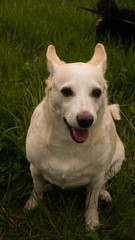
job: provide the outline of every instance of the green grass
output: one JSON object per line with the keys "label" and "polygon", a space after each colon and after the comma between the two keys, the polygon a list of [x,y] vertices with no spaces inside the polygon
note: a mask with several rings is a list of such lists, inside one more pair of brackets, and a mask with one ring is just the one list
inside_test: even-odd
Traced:
{"label": "green grass", "polygon": [[[52,192],[46,194],[43,203],[40,203],[38,209],[32,212],[28,212],[24,210],[24,205],[32,189],[32,179],[30,175],[29,166],[25,156],[25,139],[30,120],[31,115],[34,109],[44,96],[45,79],[48,75],[46,64],[46,49],[49,44],[54,44],[60,58],[67,62],[82,61],[87,61],[91,58],[96,42],[95,31],[97,16],[61,3],[59,0],[18,0],[1,0],[0,3],[0,111],[0,240],[19,240],[83,240],[87,239],[100,240],[135,240],[135,131],[135,50],[134,42],[129,42],[125,48],[121,40],[117,41],[104,40],[104,44],[108,55],[108,69],[106,75],[109,87],[108,91],[110,103],[119,103],[121,107],[121,111],[122,121],[117,122],[117,128],[126,150],[126,160],[119,175],[111,181],[109,189],[113,198],[112,204],[108,205],[99,201],[99,210],[101,227],[94,232],[86,233],[84,224],[85,202],[85,196],[86,192],[85,188],[63,191],[57,188]],[[87,7],[95,7],[97,1],[91,0],[73,1]],[[119,0],[118,4],[121,6],[135,7],[134,0],[127,1],[123,0]]]}

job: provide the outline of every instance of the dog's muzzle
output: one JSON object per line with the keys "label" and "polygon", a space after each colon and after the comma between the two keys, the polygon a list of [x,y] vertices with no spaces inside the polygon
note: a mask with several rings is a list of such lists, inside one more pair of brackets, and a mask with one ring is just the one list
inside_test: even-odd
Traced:
{"label": "dog's muzzle", "polygon": [[79,114],[76,119],[79,127],[84,129],[78,129],[74,127],[70,126],[66,119],[67,118],[63,118],[65,123],[67,127],[70,132],[70,134],[73,140],[78,143],[83,143],[88,139],[89,133],[88,129],[85,128],[89,128],[92,124],[94,120],[93,116],[91,115],[84,116],[83,114]]}

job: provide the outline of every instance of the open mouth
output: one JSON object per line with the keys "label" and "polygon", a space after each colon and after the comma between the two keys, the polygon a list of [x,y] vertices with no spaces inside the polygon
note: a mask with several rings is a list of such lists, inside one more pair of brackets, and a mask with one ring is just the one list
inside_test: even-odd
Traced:
{"label": "open mouth", "polygon": [[70,126],[65,118],[63,118],[65,123],[67,127],[70,132],[70,134],[73,140],[78,143],[83,143],[87,140],[89,135],[89,132],[86,128],[85,130],[83,129],[81,130],[74,127]]}

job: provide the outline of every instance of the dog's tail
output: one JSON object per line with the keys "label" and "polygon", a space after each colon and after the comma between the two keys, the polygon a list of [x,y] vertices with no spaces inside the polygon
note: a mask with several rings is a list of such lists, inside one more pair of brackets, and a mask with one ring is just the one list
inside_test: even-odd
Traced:
{"label": "dog's tail", "polygon": [[118,104],[111,104],[113,105],[109,105],[109,110],[111,114],[115,121],[116,120],[121,120],[120,112],[120,108]]}

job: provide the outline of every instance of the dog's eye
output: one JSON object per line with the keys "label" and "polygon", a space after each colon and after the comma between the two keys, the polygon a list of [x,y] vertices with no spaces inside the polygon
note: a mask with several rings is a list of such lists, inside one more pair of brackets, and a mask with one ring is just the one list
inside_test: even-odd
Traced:
{"label": "dog's eye", "polygon": [[73,96],[73,91],[69,88],[64,87],[61,91],[61,93],[64,95],[62,96],[68,97]]}
{"label": "dog's eye", "polygon": [[101,90],[99,89],[94,89],[92,93],[92,96],[96,98],[100,97],[101,93]]}

